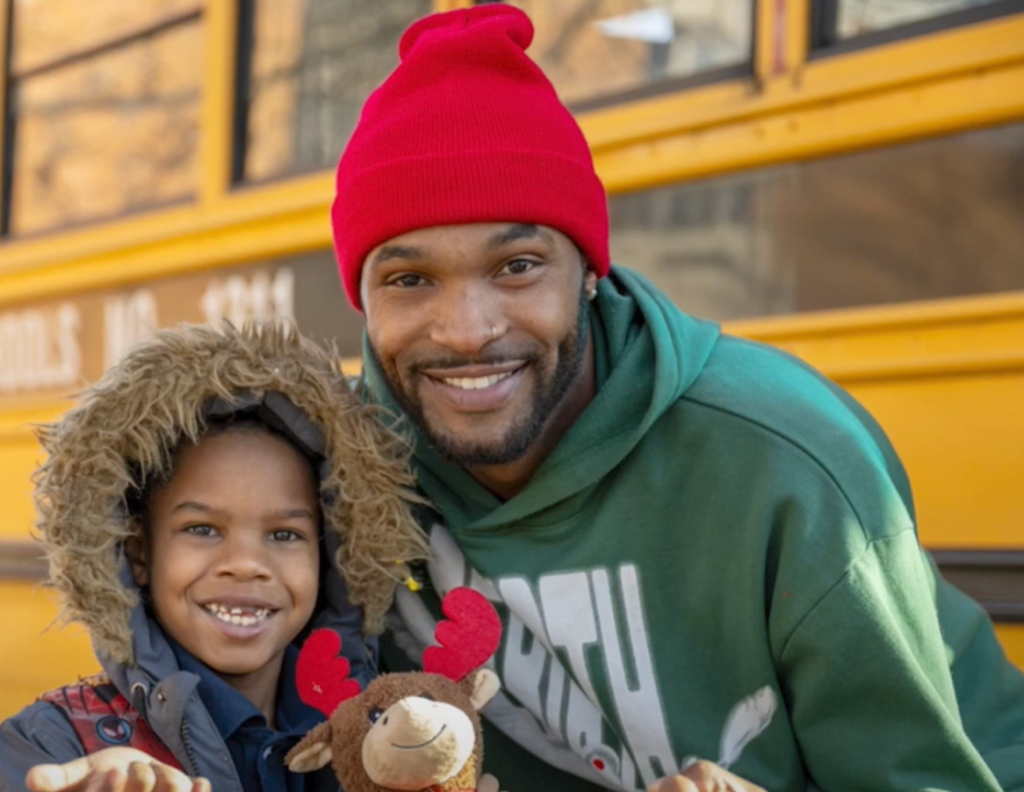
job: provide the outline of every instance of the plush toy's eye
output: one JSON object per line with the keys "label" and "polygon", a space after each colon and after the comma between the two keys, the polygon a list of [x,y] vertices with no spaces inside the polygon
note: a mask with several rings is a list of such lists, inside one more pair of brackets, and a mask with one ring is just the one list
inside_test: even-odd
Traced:
{"label": "plush toy's eye", "polygon": [[369,711],[368,715],[370,723],[374,724],[380,719],[384,712],[381,708],[375,707]]}
{"label": "plush toy's eye", "polygon": [[425,693],[421,693],[419,696],[420,698],[425,699],[429,701],[435,701],[434,697],[429,694]]}

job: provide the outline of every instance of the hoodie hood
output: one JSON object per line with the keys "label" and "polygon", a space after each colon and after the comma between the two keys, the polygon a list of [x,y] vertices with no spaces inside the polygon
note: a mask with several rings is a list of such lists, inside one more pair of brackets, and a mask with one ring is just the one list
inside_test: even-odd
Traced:
{"label": "hoodie hood", "polygon": [[[599,281],[597,297],[590,305],[590,326],[594,345],[598,391],[594,399],[520,494],[503,503],[459,466],[439,458],[427,439],[417,432],[415,451],[419,483],[452,529],[492,530],[520,522],[551,523],[565,518],[582,496],[625,459],[661,416],[684,394],[700,375],[720,335],[718,325],[686,316],[644,277],[614,266],[609,276]],[[365,357],[367,382],[372,394],[389,410],[397,414],[400,410],[372,357],[368,352]]]}
{"label": "hoodie hood", "polygon": [[[370,409],[353,395],[334,355],[299,335],[289,323],[265,323],[240,330],[189,326],[160,332],[133,350],[80,397],[78,405],[59,422],[40,429],[40,439],[48,457],[36,475],[37,525],[50,565],[50,581],[63,597],[63,618],[85,624],[100,658],[132,666],[138,653],[164,656],[163,648],[143,644],[164,639],[143,630],[144,615],[123,551],[124,541],[135,532],[127,507],[130,494],[151,478],[169,476],[178,444],[200,440],[208,419],[235,412],[251,413],[284,434],[318,463],[326,545],[342,574],[350,601],[363,607],[366,633],[380,632],[397,583],[407,578],[410,564],[426,557],[427,549],[410,507],[417,502],[406,443],[383,427]],[[323,587],[329,606],[341,595],[338,582]]]}

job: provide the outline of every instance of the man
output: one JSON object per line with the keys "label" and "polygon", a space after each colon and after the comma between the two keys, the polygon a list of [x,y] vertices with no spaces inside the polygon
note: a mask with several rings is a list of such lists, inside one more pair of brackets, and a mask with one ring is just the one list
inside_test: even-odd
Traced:
{"label": "man", "polygon": [[404,34],[399,68],[370,99],[339,166],[333,220],[340,271],[350,301],[367,316],[366,385],[369,396],[409,420],[414,430],[419,483],[438,511],[425,521],[435,553],[421,593],[402,592],[389,660],[416,657],[432,636],[439,593],[467,582],[489,595],[502,613],[506,630],[496,663],[505,691],[488,709],[487,766],[510,792],[607,788],[678,790],[1024,790],[1024,677],[1005,660],[987,618],[975,604],[940,580],[917,544],[910,488],[898,459],[878,426],[850,397],[799,362],[763,346],[722,335],[716,326],[684,316],[648,281],[609,264],[606,199],[580,130],[525,52],[533,33],[527,17],[513,8],[491,5],[426,18]]}

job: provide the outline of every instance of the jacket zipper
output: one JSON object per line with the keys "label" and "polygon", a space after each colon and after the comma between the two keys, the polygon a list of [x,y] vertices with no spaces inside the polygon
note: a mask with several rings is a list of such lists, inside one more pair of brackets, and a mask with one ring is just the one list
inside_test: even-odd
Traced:
{"label": "jacket zipper", "polygon": [[189,732],[187,723],[182,723],[181,736],[183,745],[188,759],[191,766],[191,773],[192,777],[198,776],[198,763],[194,752],[189,740]]}

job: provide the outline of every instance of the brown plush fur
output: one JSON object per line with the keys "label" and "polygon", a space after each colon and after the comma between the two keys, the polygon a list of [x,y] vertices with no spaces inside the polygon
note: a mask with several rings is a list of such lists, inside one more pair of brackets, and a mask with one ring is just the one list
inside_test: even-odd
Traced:
{"label": "brown plush fur", "polygon": [[409,509],[414,481],[408,465],[409,445],[385,430],[351,391],[332,354],[300,336],[290,325],[276,322],[238,330],[190,326],[160,333],[137,347],[81,397],[79,404],[58,423],[41,428],[40,439],[49,456],[36,475],[38,527],[50,564],[51,583],[63,594],[63,618],[86,624],[96,648],[123,663],[133,662],[128,618],[137,596],[120,582],[123,542],[134,530],[125,510],[126,492],[144,483],[135,477],[164,476],[170,472],[172,451],[183,440],[195,442],[204,433],[203,406],[212,396],[230,400],[237,392],[282,392],[323,431],[329,451],[330,472],[322,483],[323,503],[325,521],[343,538],[338,560],[353,601],[364,606],[367,632],[380,632],[397,583],[408,576],[408,563],[427,557],[427,544]]}
{"label": "brown plush fur", "polygon": [[[362,694],[339,705],[329,720],[333,768],[344,792],[393,792],[371,781],[363,769],[362,748],[364,739],[371,726],[368,713],[375,708],[385,710],[403,698],[426,694],[436,701],[452,704],[467,714],[473,723],[476,737],[474,753],[459,773],[447,782],[431,789],[441,792],[451,792],[476,789],[483,761],[483,741],[480,717],[470,699],[475,671],[459,684],[437,674],[410,672],[384,675],[370,683]],[[328,724],[322,724],[293,749],[289,758],[303,749],[309,739],[324,739]]]}

